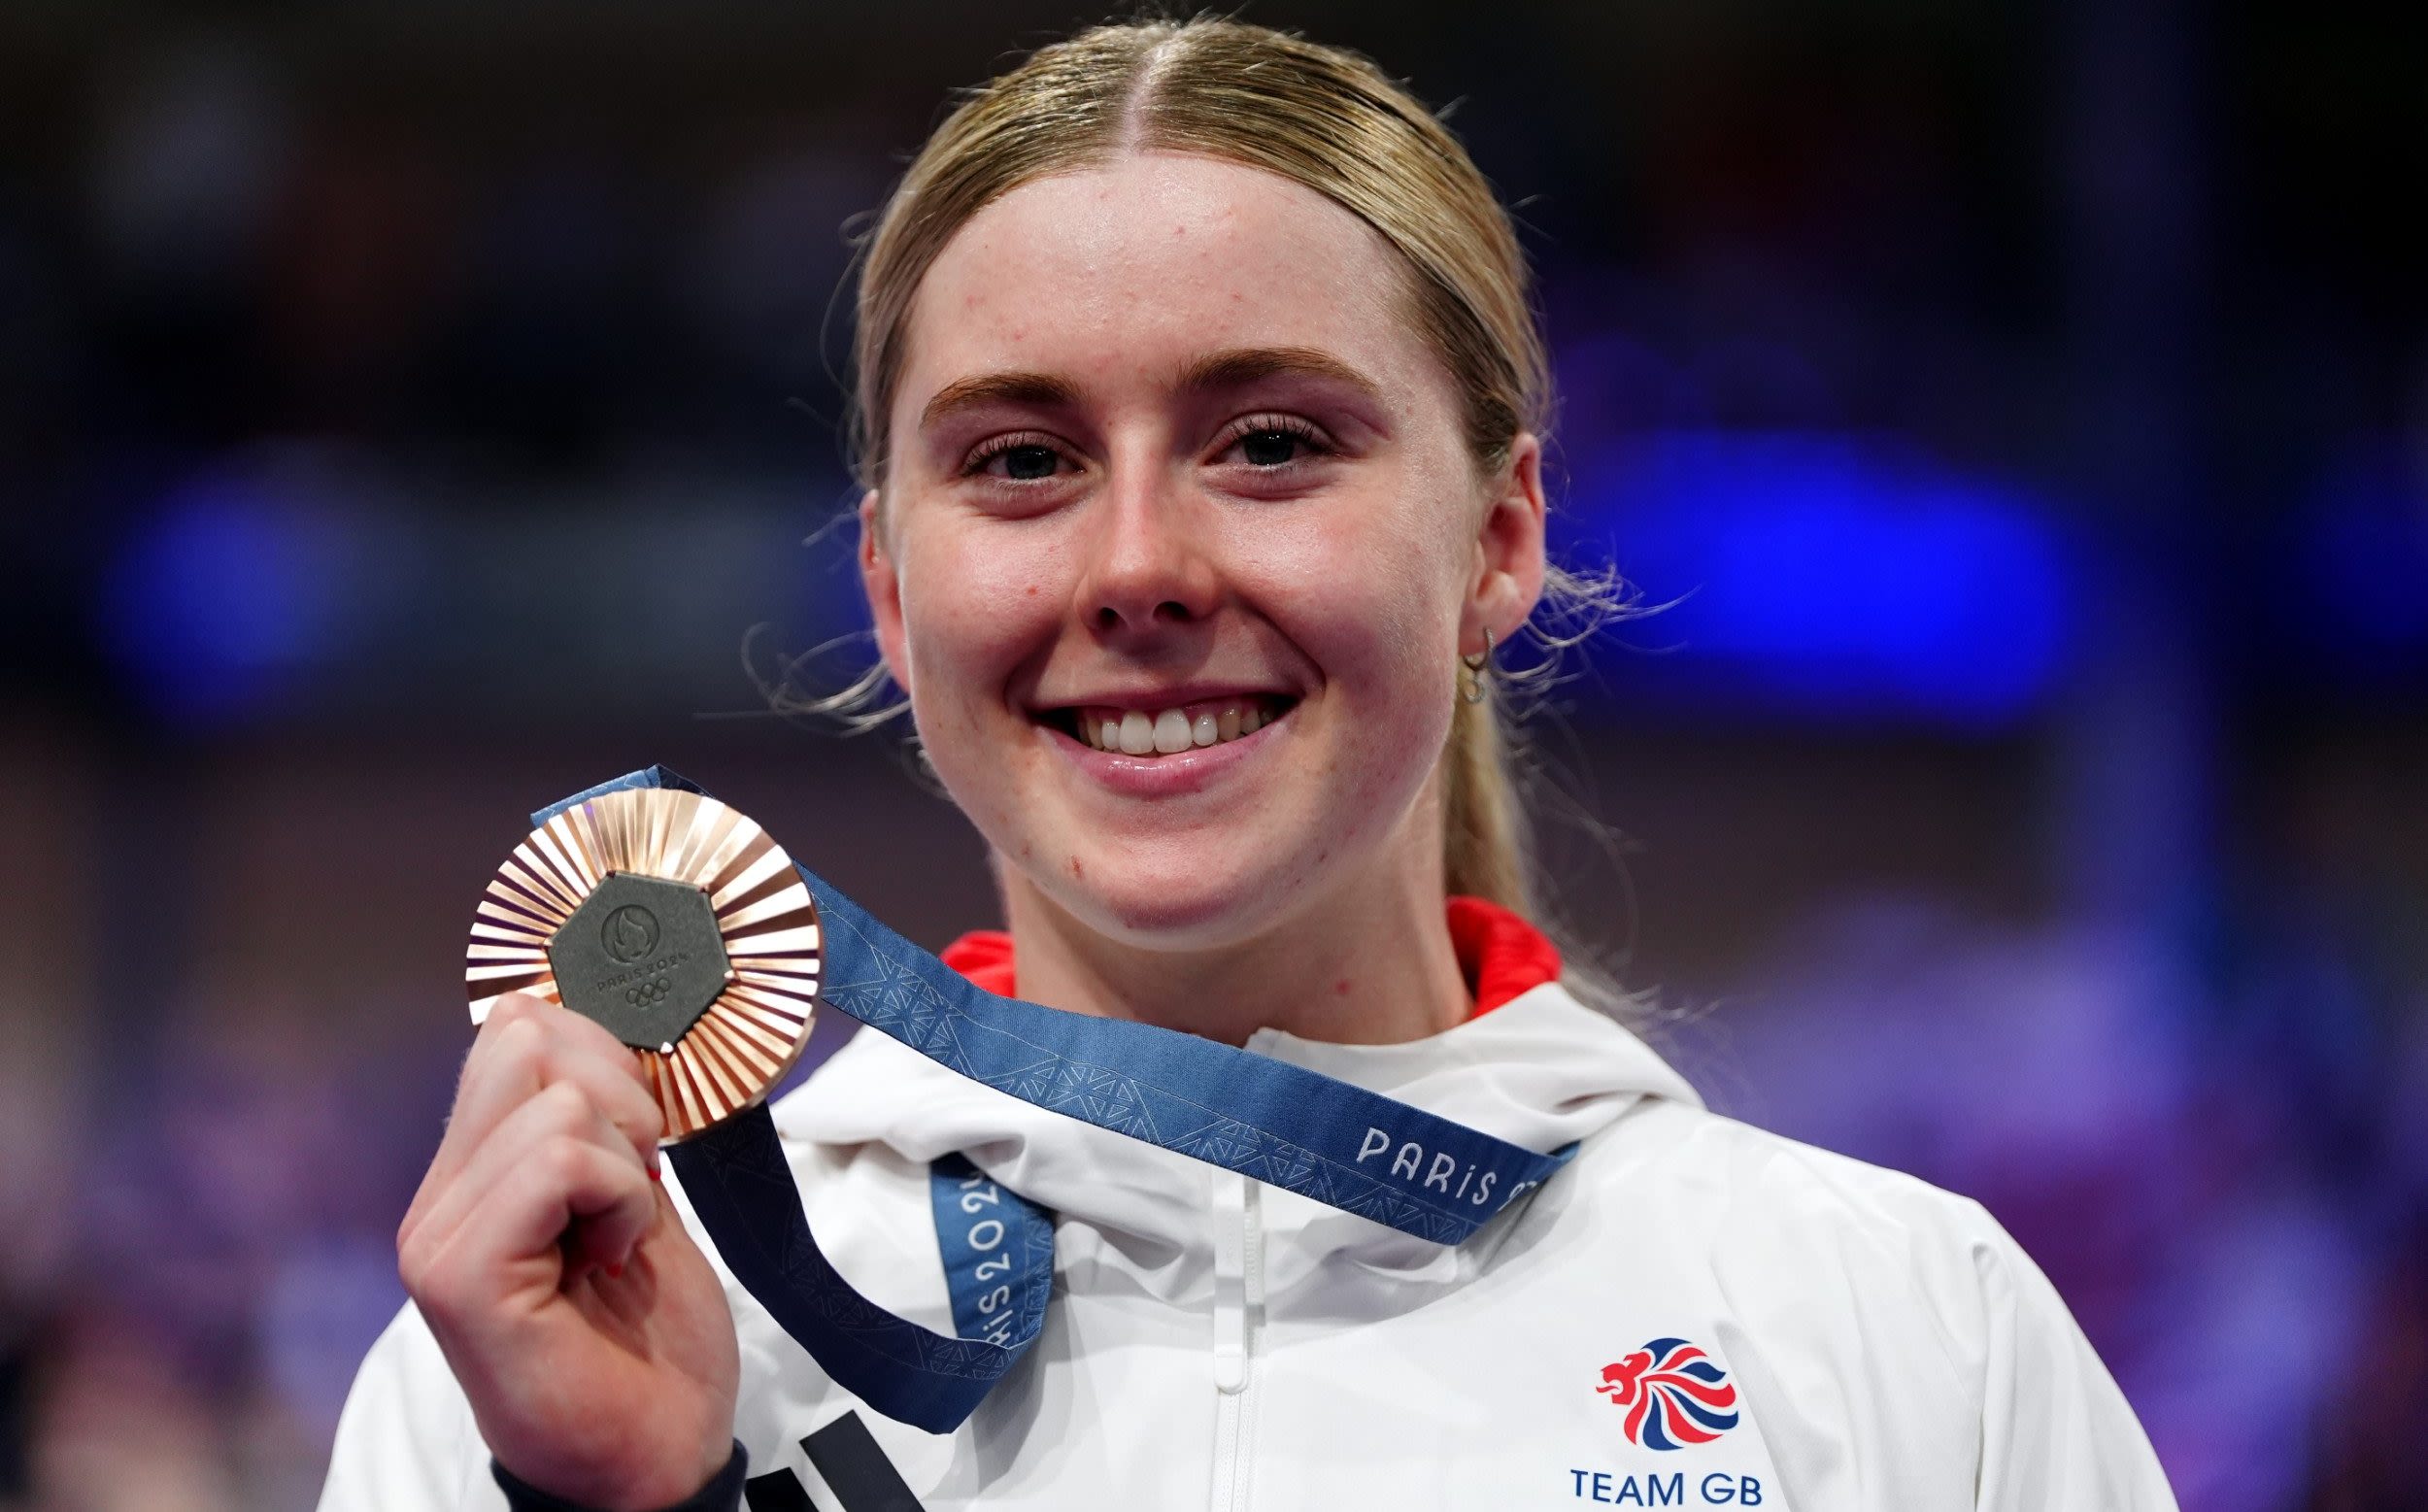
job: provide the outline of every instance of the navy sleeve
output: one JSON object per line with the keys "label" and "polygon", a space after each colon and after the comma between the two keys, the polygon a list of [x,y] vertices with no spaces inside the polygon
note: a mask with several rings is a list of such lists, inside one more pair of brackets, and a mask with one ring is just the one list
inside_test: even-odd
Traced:
{"label": "navy sleeve", "polygon": [[[748,1461],[746,1452],[737,1439],[725,1466],[691,1497],[661,1512],[739,1512]],[[591,1512],[587,1508],[539,1491],[519,1480],[492,1459],[491,1474],[504,1493],[510,1512]]]}

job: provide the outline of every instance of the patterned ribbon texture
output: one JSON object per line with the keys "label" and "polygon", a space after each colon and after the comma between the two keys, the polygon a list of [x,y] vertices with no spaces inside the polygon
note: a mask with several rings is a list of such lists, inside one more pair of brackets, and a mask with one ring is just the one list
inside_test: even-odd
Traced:
{"label": "patterned ribbon texture", "polygon": [[[820,913],[823,957],[819,1002],[894,1038],[958,1073],[1046,1109],[1208,1162],[1434,1242],[1456,1245],[1567,1162],[1573,1149],[1541,1155],[1317,1072],[1156,1025],[1078,1015],[987,992],[872,918],[828,882],[799,867]],[[954,1158],[934,1163],[930,1190],[959,1336],[939,1335],[868,1303],[832,1268],[813,1238],[770,1116],[762,1104],[668,1150],[689,1198],[729,1270],[837,1383],[888,1417],[939,1433],[957,1428],[1037,1336],[1052,1286],[1052,1216]],[[651,767],[575,795],[533,816],[533,824],[605,792],[639,787],[703,790],[661,767]]]}

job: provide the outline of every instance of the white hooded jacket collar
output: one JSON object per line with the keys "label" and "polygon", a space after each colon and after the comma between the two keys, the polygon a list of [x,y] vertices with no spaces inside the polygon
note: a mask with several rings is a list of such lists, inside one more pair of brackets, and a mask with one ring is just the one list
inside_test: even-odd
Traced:
{"label": "white hooded jacket collar", "polygon": [[[1211,1166],[1033,1105],[952,1072],[879,1032],[857,1033],[807,1085],[778,1101],[773,1115],[785,1140],[828,1146],[880,1145],[918,1163],[960,1151],[990,1176],[1066,1220],[1080,1220],[1120,1238],[1190,1250],[1204,1242]],[[1274,1029],[1259,1030],[1245,1048],[1379,1092],[1531,1150],[1549,1152],[1599,1133],[1641,1099],[1654,1096],[1701,1106],[1693,1089],[1636,1034],[1548,982],[1440,1034],[1395,1045],[1348,1045],[1307,1040]],[[1327,1250],[1353,1243],[1379,1260],[1416,1243],[1377,1224],[1279,1193],[1267,1219]],[[1408,1258],[1438,1253],[1438,1246],[1417,1245]]]}

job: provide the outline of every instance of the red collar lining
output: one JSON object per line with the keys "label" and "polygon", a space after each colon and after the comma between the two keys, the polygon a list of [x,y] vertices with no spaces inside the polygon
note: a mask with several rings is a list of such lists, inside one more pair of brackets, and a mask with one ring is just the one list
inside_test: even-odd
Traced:
{"label": "red collar lining", "polygon": [[[1446,902],[1446,918],[1454,950],[1474,1007],[1470,1018],[1488,1013],[1528,991],[1559,977],[1562,963],[1558,949],[1536,927],[1515,912],[1481,898],[1455,894]],[[1016,995],[1013,943],[1007,931],[989,929],[965,933],[940,953],[943,962],[987,991],[1006,996]]]}

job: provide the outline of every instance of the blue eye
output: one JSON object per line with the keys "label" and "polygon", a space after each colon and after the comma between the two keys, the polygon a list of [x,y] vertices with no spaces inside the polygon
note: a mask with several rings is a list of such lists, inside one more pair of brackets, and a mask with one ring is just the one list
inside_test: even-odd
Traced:
{"label": "blue eye", "polygon": [[[1063,454],[1049,441],[1025,435],[995,438],[982,446],[962,467],[963,476],[992,475],[1005,481],[1022,483],[1051,481],[1059,474]],[[1002,472],[995,473],[993,464],[999,458],[1003,462]]]}
{"label": "blue eye", "polygon": [[1004,459],[1006,475],[1011,479],[1025,481],[1051,478],[1056,472],[1059,459],[1052,448],[1034,444],[1023,444],[1004,449],[999,454]]}
{"label": "blue eye", "polygon": [[1241,458],[1252,467],[1262,470],[1278,470],[1306,459],[1310,454],[1321,454],[1331,450],[1308,422],[1282,416],[1259,416],[1246,420],[1235,429],[1226,450],[1236,447]]}
{"label": "blue eye", "polygon": [[1267,429],[1251,432],[1241,438],[1241,455],[1253,465],[1264,467],[1284,465],[1295,459],[1303,438],[1287,431]]}

